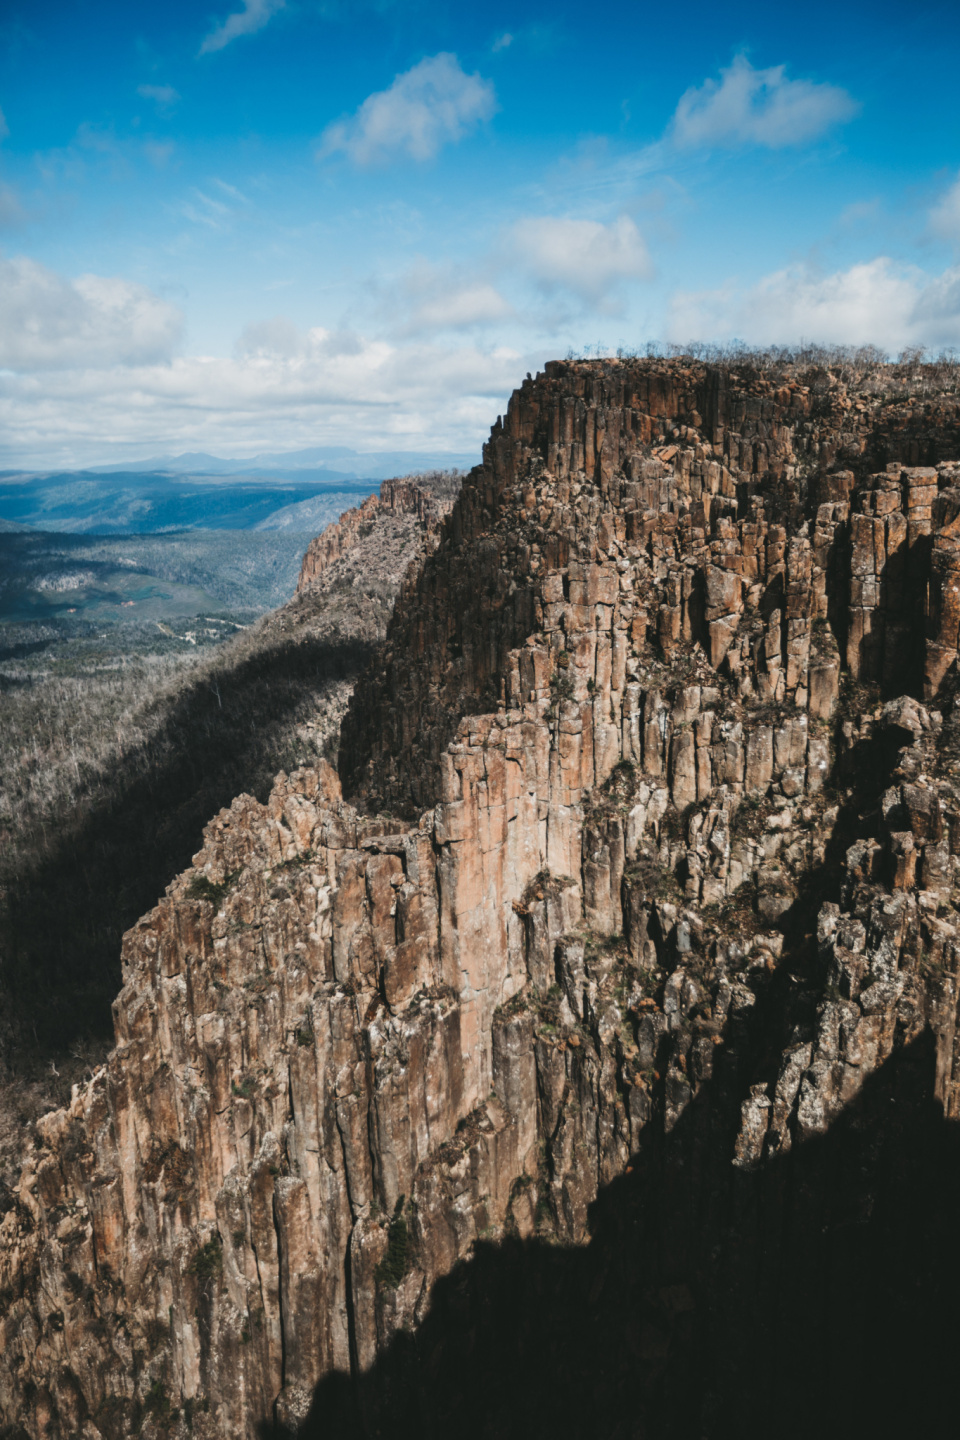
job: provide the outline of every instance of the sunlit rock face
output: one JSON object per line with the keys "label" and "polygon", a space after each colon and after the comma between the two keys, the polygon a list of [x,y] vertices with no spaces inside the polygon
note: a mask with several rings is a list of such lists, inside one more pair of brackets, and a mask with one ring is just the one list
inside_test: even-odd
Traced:
{"label": "sunlit rock face", "polygon": [[[242,795],[209,825],[193,866],[124,940],[124,987],[115,1003],[116,1050],[88,1084],[25,1139],[23,1173],[0,1221],[0,1415],[33,1437],[260,1436],[263,1424],[320,1426],[330,1377],[351,1373],[364,1422],[387,1435],[392,1391],[376,1377],[407,1332],[424,1336],[423,1377],[405,1380],[422,1416],[439,1403],[456,1324],[437,1339],[436,1283],[485,1245],[588,1245],[597,1195],[659,1194],[679,1153],[712,1198],[673,1246],[649,1309],[619,1321],[609,1363],[632,1357],[631,1413],[655,1415],[666,1367],[685,1345],[712,1357],[689,1387],[698,1434],[720,1433],[731,1397],[763,1399],[743,1333],[759,1312],[733,1293],[713,1257],[726,1203],[765,1195],[766,1177],[825,1141],[882,1071],[926,1031],[933,1037],[930,1094],[948,1118],[960,1114],[955,1048],[960,734],[953,706],[960,618],[960,446],[950,397],[919,407],[821,373],[765,375],[687,362],[559,362],[522,386],[403,589],[385,642],[354,697],[342,729],[340,777],[328,766],[280,776],[266,806]],[[308,586],[379,509],[421,504],[398,491],[310,547]],[[483,1349],[481,1309],[459,1317]]]}

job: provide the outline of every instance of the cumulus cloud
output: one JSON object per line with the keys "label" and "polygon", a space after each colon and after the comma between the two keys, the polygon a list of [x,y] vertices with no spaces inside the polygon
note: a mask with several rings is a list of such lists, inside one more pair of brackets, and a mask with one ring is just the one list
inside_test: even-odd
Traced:
{"label": "cumulus cloud", "polygon": [[651,279],[653,267],[645,241],[632,219],[622,214],[617,220],[607,225],[591,220],[548,217],[525,218],[514,225],[508,243],[515,258],[544,290],[568,289],[585,302],[601,303],[625,281]]}
{"label": "cumulus cloud", "polygon": [[930,225],[935,235],[951,243],[960,245],[960,175],[933,208],[930,215]]}
{"label": "cumulus cloud", "polygon": [[107,443],[119,459],[175,448],[211,450],[230,454],[349,440],[370,449],[390,447],[461,450],[486,438],[492,419],[535,358],[504,348],[486,351],[470,344],[449,345],[421,342],[399,345],[353,333],[313,329],[296,335],[272,321],[259,331],[251,326],[233,358],[180,356],[167,363],[99,370],[82,367],[37,375],[0,373],[0,465],[102,464]]}
{"label": "cumulus cloud", "polygon": [[160,85],[142,84],[137,87],[137,92],[141,97],[153,101],[161,112],[167,113],[172,110],[181,97],[174,87],[167,85]]}
{"label": "cumulus cloud", "polygon": [[157,362],[168,359],[179,341],[183,322],[179,311],[144,287],[120,278],[86,274],[70,281],[25,256],[0,260],[0,367],[18,371],[54,370],[81,366],[89,368]]}
{"label": "cumulus cloud", "polygon": [[755,344],[795,343],[800,340],[858,345],[873,344],[893,352],[912,345],[949,346],[960,343],[960,269],[951,269],[936,277],[916,267],[899,265],[885,256],[830,274],[820,274],[801,264],[772,273],[745,290],[733,285],[711,292],[679,292],[673,297],[667,337],[681,344],[694,340],[725,341],[736,337]]}
{"label": "cumulus cloud", "polygon": [[326,127],[317,153],[319,160],[341,152],[357,164],[368,165],[404,154],[420,162],[433,158],[445,143],[455,143],[478,124],[491,118],[497,108],[494,87],[477,73],[466,75],[454,54],[442,53],[424,60],[396,78],[388,89],[369,95],[353,116]]}
{"label": "cumulus cloud", "polygon": [[286,0],[243,0],[243,9],[231,15],[204,38],[199,53],[201,55],[221,50],[238,37],[255,33],[265,27],[273,16],[285,6]]}
{"label": "cumulus cloud", "polygon": [[681,98],[668,133],[675,146],[708,148],[752,144],[774,149],[811,142],[835,125],[851,119],[860,107],[844,89],[825,83],[787,79],[784,65],[756,70],[743,55],[737,55],[729,68],[721,70],[721,82],[709,79],[701,86],[688,89]]}

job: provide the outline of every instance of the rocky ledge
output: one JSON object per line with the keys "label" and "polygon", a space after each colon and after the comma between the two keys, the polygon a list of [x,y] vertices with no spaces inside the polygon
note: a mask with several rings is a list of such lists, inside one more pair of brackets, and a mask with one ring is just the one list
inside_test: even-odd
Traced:
{"label": "rocky ledge", "polygon": [[[936,1229],[958,1178],[935,1149],[960,1111],[956,1038],[960,829],[960,719],[956,707],[960,485],[952,401],[921,407],[825,373],[768,376],[685,362],[558,362],[519,389],[420,566],[406,580],[385,642],[343,721],[340,779],[328,766],[280,776],[267,806],[242,796],[209,825],[193,867],[126,937],[114,1050],[105,1066],[25,1141],[21,1182],[0,1201],[0,1413],[16,1435],[55,1437],[405,1434],[552,1434],[566,1423],[637,1436],[756,1434],[785,1395],[784,1353],[799,1390],[780,1434],[821,1413],[873,1425],[921,1383],[903,1361],[930,1322],[910,1285],[952,1284]],[[885,1284],[907,1340],[877,1322]],[[926,1163],[943,1192],[909,1207]],[[912,1227],[913,1271],[896,1246],[904,1216]],[[901,1385],[875,1403],[897,1352]]]}

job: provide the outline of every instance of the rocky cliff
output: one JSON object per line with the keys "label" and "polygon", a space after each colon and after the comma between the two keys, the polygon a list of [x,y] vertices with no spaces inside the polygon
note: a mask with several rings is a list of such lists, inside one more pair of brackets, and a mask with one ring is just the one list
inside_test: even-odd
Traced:
{"label": "rocky cliff", "polygon": [[372,532],[378,519],[412,518],[424,530],[430,530],[450,511],[458,489],[458,478],[451,472],[433,472],[424,476],[388,479],[381,482],[378,496],[370,496],[359,506],[345,512],[310,543],[304,555],[297,587],[297,594],[314,587],[331,566]]}
{"label": "rocky cliff", "polygon": [[557,362],[517,391],[423,564],[406,579],[383,649],[355,692],[342,728],[341,779],[326,765],[280,776],[266,806],[242,796],[212,822],[193,866],[126,938],[115,1051],[68,1107],[39,1121],[0,1223],[0,1411],[14,1433],[30,1436],[357,1434],[551,1435],[564,1427],[635,1436],[768,1434],[773,1405],[781,1435],[918,1414],[948,1374],[953,1332],[930,1318],[958,1278],[945,1241],[960,1185],[952,1127],[958,1115],[956,855],[960,854],[960,717],[955,709],[960,543],[960,442],[952,397],[917,402],[883,370],[855,386],[830,372],[766,374],[692,362]]}

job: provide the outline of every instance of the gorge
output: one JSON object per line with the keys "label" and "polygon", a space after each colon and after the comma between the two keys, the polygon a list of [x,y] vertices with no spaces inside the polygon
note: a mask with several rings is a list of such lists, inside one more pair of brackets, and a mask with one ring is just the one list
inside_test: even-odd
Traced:
{"label": "gorge", "polygon": [[675,360],[554,361],[516,391],[451,510],[393,490],[312,543],[300,581],[305,594],[381,511],[413,513],[428,526],[385,633],[345,709],[338,760],[279,775],[266,805],[242,794],[208,824],[193,864],[125,937],[113,1051],[92,1078],[24,1137],[20,1182],[0,1196],[0,1412],[7,1437],[516,1435],[675,1437],[864,1433],[932,1424],[950,1401],[958,1263],[951,1234],[960,1193],[960,1039],[957,1035],[960,820],[960,405],[954,379],[913,386],[889,368]]}

